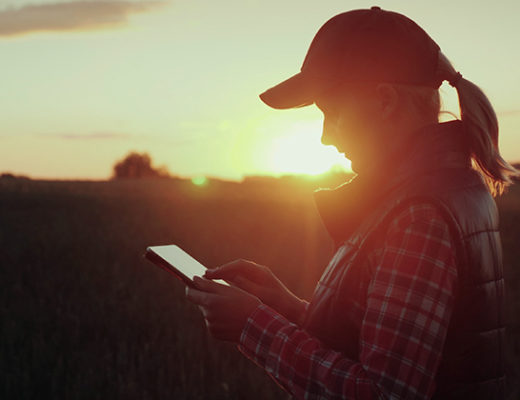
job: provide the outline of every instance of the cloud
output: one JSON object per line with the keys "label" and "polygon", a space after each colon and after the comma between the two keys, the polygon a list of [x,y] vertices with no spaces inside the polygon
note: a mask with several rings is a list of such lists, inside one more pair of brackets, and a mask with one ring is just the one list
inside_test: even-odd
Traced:
{"label": "cloud", "polygon": [[0,36],[15,36],[44,31],[71,31],[104,29],[126,24],[128,15],[146,12],[166,4],[166,1],[89,1],[70,1],[66,2],[34,5],[27,5],[15,8],[12,7],[0,10]]}
{"label": "cloud", "polygon": [[52,137],[61,139],[72,140],[90,140],[95,139],[95,140],[118,139],[128,139],[134,135],[122,133],[100,132],[101,133],[79,134],[51,134],[45,136]]}
{"label": "cloud", "polygon": [[71,141],[92,140],[137,140],[149,142],[155,142],[159,141],[165,145],[181,146],[204,141],[205,142],[218,139],[215,137],[208,137],[208,135],[200,135],[185,137],[166,136],[150,134],[135,134],[112,132],[94,132],[83,134],[71,133],[39,133],[34,135],[41,137]]}

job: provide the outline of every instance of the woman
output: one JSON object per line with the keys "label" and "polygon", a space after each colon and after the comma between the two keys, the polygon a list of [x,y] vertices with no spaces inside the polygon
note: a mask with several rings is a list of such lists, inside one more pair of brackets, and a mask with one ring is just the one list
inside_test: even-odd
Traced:
{"label": "woman", "polygon": [[[501,193],[516,172],[499,154],[497,118],[484,92],[456,71],[434,41],[417,25],[405,16],[375,7],[368,10],[355,10],[334,16],[321,27],[308,50],[301,72],[261,94],[261,99],[272,107],[282,109],[315,104],[324,114],[322,143],[334,145],[351,160],[357,177],[335,189],[315,192],[316,205],[337,249],[322,276],[309,303],[296,297],[265,267],[246,260],[237,260],[206,273],[205,278],[196,279],[199,290],[187,289],[187,298],[200,306],[208,327],[214,337],[237,342],[240,350],[266,370],[273,379],[296,398],[316,399],[329,398],[444,398],[504,399],[504,287],[496,206],[491,195]],[[445,79],[458,91],[462,119],[439,124],[440,101],[438,89]],[[224,278],[233,284],[228,288],[209,279]]]}

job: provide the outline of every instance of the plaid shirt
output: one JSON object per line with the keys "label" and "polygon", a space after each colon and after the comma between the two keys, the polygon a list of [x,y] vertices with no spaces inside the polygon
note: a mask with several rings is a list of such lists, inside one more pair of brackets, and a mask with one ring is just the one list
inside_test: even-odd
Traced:
{"label": "plaid shirt", "polygon": [[457,271],[454,254],[454,247],[450,240],[448,226],[439,213],[432,205],[412,205],[395,218],[389,226],[384,243],[369,254],[368,261],[373,271],[366,295],[366,307],[361,312],[358,359],[350,359],[340,352],[326,346],[318,339],[265,304],[259,305],[249,317],[243,329],[238,346],[240,351],[264,369],[281,386],[295,397],[305,399],[384,399],[388,398],[429,399],[435,391],[435,377],[441,357],[453,306]]}

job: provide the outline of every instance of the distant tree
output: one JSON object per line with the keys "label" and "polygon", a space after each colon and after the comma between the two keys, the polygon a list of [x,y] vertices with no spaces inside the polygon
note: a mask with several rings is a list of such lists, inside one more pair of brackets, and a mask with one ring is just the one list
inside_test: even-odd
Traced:
{"label": "distant tree", "polygon": [[5,172],[7,173],[3,173],[0,175],[0,179],[16,179],[16,176],[13,174],[9,172]]}
{"label": "distant tree", "polygon": [[148,153],[144,153],[130,152],[126,157],[116,163],[113,168],[113,179],[124,178],[131,178],[136,179],[141,178],[166,177],[170,177],[170,174],[166,167],[153,167],[151,159]]}
{"label": "distant tree", "polygon": [[16,175],[10,172],[2,172],[4,173],[0,173],[0,180],[18,180],[22,179],[25,180],[29,180],[30,178],[26,176],[22,175]]}

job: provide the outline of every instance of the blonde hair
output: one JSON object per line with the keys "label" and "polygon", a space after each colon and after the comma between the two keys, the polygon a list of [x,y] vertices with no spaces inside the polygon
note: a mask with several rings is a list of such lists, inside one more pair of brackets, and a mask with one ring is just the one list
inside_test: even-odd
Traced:
{"label": "blonde hair", "polygon": [[[454,67],[444,54],[439,51],[437,74],[439,81],[447,80],[454,84],[458,94],[461,119],[467,135],[469,150],[471,154],[473,168],[479,172],[486,183],[491,194],[495,196],[504,192],[505,188],[511,184],[511,178],[520,175],[518,171],[500,156],[498,144],[498,122],[496,114],[488,98],[478,86],[458,74]],[[408,96],[417,112],[427,121],[438,121],[441,106],[439,90],[421,86],[399,85],[396,89]]]}
{"label": "blonde hair", "polygon": [[442,113],[441,108],[441,99],[439,90],[426,86],[422,86],[407,84],[399,84],[394,86],[401,98],[406,98],[414,112],[418,115],[425,124],[439,121],[439,115]]}

